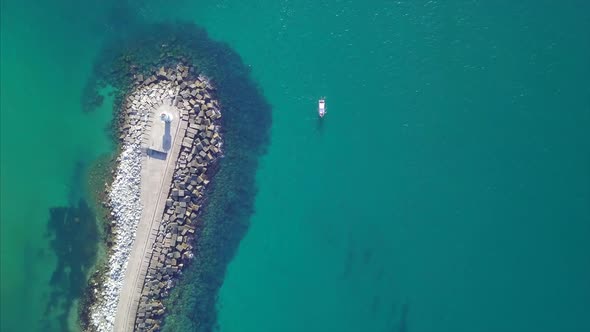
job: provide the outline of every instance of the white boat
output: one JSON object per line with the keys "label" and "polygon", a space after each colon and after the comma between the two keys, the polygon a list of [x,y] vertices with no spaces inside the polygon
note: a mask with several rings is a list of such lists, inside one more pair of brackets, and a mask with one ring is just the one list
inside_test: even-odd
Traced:
{"label": "white boat", "polygon": [[319,99],[318,106],[318,113],[321,119],[322,118],[323,118],[327,112],[326,113],[325,101],[325,97],[323,97]]}

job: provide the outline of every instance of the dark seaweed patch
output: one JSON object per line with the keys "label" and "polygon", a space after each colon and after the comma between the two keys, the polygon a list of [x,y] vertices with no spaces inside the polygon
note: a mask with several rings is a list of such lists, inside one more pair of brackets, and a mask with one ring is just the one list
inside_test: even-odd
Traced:
{"label": "dark seaweed patch", "polygon": [[92,266],[96,258],[99,237],[94,213],[84,199],[80,199],[77,204],[67,207],[55,207],[50,209],[50,219],[48,225],[48,234],[52,237],[50,244],[57,257],[57,266],[51,277],[50,283],[52,288],[45,314],[46,316],[41,323],[44,331],[68,331],[68,315],[76,299],[80,297],[86,285],[88,269]]}

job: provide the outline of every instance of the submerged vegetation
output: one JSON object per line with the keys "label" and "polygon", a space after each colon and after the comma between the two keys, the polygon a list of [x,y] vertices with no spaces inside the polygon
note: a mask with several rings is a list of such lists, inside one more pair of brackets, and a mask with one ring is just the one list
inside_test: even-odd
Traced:
{"label": "submerged vegetation", "polygon": [[[50,209],[50,216],[48,224],[47,236],[50,237],[50,245],[57,258],[57,265],[51,277],[51,290],[44,318],[41,323],[44,330],[51,330],[68,331],[70,327],[70,314],[80,296],[86,287],[89,272],[97,260],[100,236],[95,211],[84,197],[80,195],[81,190],[78,188],[70,192],[70,206],[54,207]],[[77,164],[74,183],[80,184],[84,173],[85,165]]]}

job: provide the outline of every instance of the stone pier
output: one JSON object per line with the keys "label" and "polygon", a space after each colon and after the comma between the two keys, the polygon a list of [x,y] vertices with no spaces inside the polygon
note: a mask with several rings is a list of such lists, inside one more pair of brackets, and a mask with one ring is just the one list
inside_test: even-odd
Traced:
{"label": "stone pier", "polygon": [[[144,92],[128,98],[128,105],[148,103],[150,107],[142,148],[145,152],[141,172],[141,195],[142,213],[136,232],[136,237],[132,247],[120,294],[114,322],[114,331],[159,331],[165,310],[162,301],[168,294],[184,264],[193,257],[191,251],[195,227],[201,208],[204,191],[209,181],[208,167],[221,155],[222,140],[219,131],[219,121],[221,114],[217,101],[212,98],[213,88],[205,77],[191,77],[188,67],[179,65],[175,70],[162,68],[151,77],[138,79],[138,88]],[[159,117],[163,112],[172,115],[172,121],[166,123]]]}

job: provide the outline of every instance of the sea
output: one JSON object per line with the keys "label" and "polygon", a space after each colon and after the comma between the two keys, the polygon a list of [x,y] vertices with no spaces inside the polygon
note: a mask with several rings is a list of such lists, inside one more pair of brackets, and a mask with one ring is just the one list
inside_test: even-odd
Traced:
{"label": "sea", "polygon": [[[78,310],[88,276],[105,253],[97,197],[103,189],[116,148],[112,134],[114,96],[108,89],[101,91],[104,98],[96,110],[85,110],[85,91],[105,42],[143,23],[194,24],[238,55],[271,111],[270,135],[251,173],[255,190],[246,191],[253,206],[225,258],[196,256],[222,266],[210,295],[216,303],[203,309],[191,292],[177,295],[168,310],[194,319],[191,326],[174,320],[176,331],[257,332],[590,332],[590,4],[587,0],[458,1],[380,0],[208,0],[90,0],[0,0],[0,185],[1,331],[79,331]],[[179,287],[207,287],[208,278],[192,278],[190,267]],[[326,97],[327,116],[317,119],[318,98]],[[211,324],[194,326],[206,310]]]}

